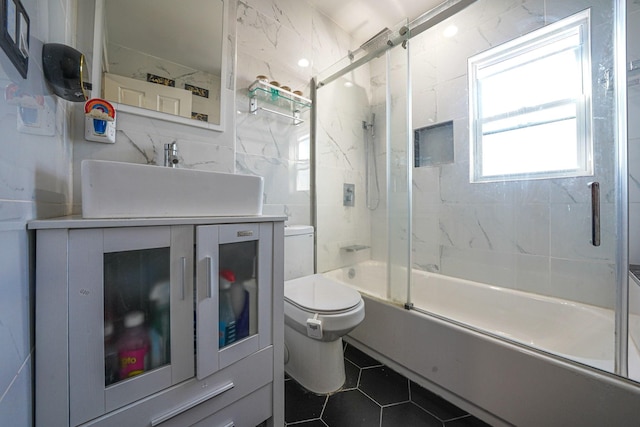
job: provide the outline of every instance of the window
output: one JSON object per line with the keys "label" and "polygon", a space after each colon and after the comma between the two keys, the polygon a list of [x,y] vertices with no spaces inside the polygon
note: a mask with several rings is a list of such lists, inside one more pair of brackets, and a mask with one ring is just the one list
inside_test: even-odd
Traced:
{"label": "window", "polygon": [[480,182],[592,175],[593,169],[591,130],[591,71],[589,32],[590,27],[589,10],[582,12],[477,55],[469,59],[470,116],[470,176],[472,182]]}

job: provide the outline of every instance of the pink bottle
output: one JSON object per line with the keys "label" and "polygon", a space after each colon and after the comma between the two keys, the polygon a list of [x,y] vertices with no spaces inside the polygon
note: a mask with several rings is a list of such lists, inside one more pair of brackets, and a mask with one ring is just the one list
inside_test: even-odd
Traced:
{"label": "pink bottle", "polygon": [[149,340],[148,333],[144,325],[144,313],[139,311],[133,311],[126,315],[124,321],[125,330],[119,338],[117,346],[120,365],[119,378],[122,380],[144,373],[146,365],[146,360],[149,349]]}

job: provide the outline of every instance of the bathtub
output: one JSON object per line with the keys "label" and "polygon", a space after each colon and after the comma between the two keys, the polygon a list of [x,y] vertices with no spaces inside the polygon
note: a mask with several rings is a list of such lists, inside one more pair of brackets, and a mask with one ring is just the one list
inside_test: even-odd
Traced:
{"label": "bathtub", "polygon": [[[558,381],[566,375],[563,385],[567,386],[579,377],[593,386],[593,378],[607,378],[595,384],[606,388],[602,393],[593,393],[591,409],[599,408],[611,393],[613,383],[625,384],[623,397],[618,396],[616,405],[625,400],[626,392],[630,392],[637,409],[640,389],[637,383],[626,382],[612,375],[567,362],[564,358],[609,372],[614,369],[614,314],[611,310],[515,290],[507,289],[417,270],[412,271],[411,299],[416,310],[405,310],[402,303],[387,302],[386,263],[366,261],[350,267],[323,273],[327,278],[355,287],[363,296],[366,306],[365,322],[349,335],[354,344],[372,352],[404,373],[417,379],[456,402],[461,406],[496,425],[505,424],[527,425],[530,421],[524,413],[513,409],[523,405],[518,399],[510,405],[505,404],[515,397],[533,393],[533,389],[525,390],[517,385],[544,378],[562,367],[562,372],[553,375]],[[629,376],[640,382],[640,353],[638,349],[640,317],[632,315],[630,320],[629,361]],[[460,375],[463,371],[478,378],[487,375],[486,385],[498,381],[506,396],[488,399],[477,394],[483,388],[478,384],[472,388]],[[487,374],[486,370],[501,370],[506,365],[517,372],[507,379]],[[580,420],[569,417],[566,422],[584,422],[589,426],[598,418],[592,415]],[[575,403],[584,412],[589,396]],[[558,402],[557,398],[543,404],[546,412]],[[531,367],[529,373],[519,370],[518,365]],[[442,366],[448,366],[451,370],[446,376]],[[531,397],[540,400],[540,393],[535,393]],[[567,413],[563,404],[557,411]],[[516,382],[506,387],[504,381]],[[501,395],[494,390],[495,383],[491,395]],[[640,408],[637,415],[640,421]]]}

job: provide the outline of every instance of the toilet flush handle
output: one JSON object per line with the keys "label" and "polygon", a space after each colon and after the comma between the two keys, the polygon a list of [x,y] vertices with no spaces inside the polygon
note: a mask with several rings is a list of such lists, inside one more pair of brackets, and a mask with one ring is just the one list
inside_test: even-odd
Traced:
{"label": "toilet flush handle", "polygon": [[322,321],[318,319],[318,313],[316,313],[313,318],[309,318],[306,323],[307,335],[312,338],[317,339],[322,339],[323,335],[322,326]]}

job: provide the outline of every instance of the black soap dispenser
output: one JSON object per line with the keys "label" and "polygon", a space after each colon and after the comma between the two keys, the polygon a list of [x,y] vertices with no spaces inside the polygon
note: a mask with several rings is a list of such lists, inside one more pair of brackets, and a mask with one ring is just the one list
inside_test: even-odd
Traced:
{"label": "black soap dispenser", "polygon": [[53,43],[43,44],[42,54],[43,68],[44,76],[53,92],[60,97],[66,100],[74,102],[83,102],[87,100],[87,96],[85,92],[85,76],[87,72],[85,58],[83,54],[72,47],[62,44]]}

